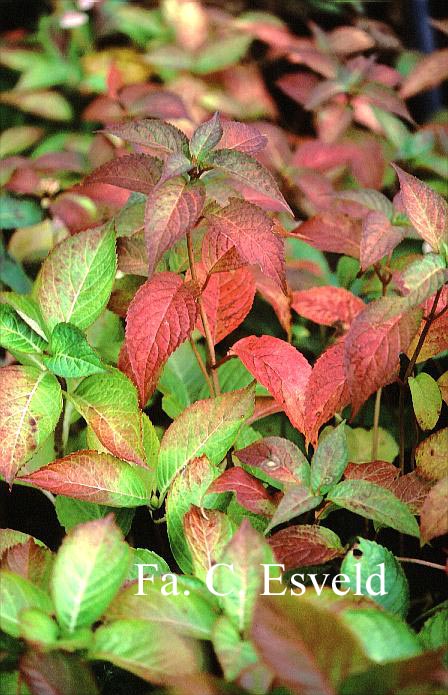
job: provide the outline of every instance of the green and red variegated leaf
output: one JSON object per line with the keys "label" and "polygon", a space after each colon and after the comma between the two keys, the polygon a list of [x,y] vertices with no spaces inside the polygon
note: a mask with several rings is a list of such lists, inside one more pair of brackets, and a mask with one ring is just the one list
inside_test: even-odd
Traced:
{"label": "green and red variegated leaf", "polygon": [[223,472],[212,484],[208,489],[207,493],[215,493],[234,492],[238,503],[246,509],[256,514],[267,516],[272,516],[275,509],[275,503],[261,482],[239,467],[234,467]]}
{"label": "green and red variegated leaf", "polygon": [[152,119],[148,118],[136,121],[131,121],[120,124],[115,124],[107,127],[104,131],[119,137],[124,140],[133,144],[143,146],[158,154],[183,153],[188,154],[188,139],[184,133],[174,126],[158,119]]}
{"label": "green and red variegated leaf", "polygon": [[230,540],[233,534],[231,523],[227,515],[220,511],[212,509],[203,510],[193,504],[182,520],[186,540],[190,549],[195,574],[202,579],[218,560],[225,546]]}
{"label": "green and red variegated leaf", "polygon": [[282,485],[308,485],[310,478],[310,466],[304,455],[294,443],[281,437],[273,436],[264,438],[242,449],[235,451],[235,456],[246,466],[250,468],[254,475],[260,474]]}
{"label": "green and red variegated leaf", "polygon": [[162,170],[162,164],[161,160],[146,154],[131,154],[119,157],[107,162],[101,166],[84,179],[84,184],[99,183],[104,183],[126,189],[132,191],[148,194],[152,191],[155,185],[160,178]]}

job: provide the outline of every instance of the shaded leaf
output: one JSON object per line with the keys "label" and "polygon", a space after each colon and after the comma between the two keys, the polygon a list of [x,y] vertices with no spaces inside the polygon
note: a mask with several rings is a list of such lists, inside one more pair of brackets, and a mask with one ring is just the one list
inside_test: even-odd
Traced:
{"label": "shaded leaf", "polygon": [[0,198],[0,229],[12,229],[26,227],[39,223],[43,218],[42,210],[38,204],[33,200],[17,198],[4,193]]}
{"label": "shaded leaf", "polygon": [[121,530],[125,536],[129,533],[134,515],[134,509],[120,508],[116,508],[105,505],[101,505],[91,502],[74,499],[58,495],[55,501],[55,509],[59,523],[64,527],[66,534],[77,525],[90,521],[101,519],[109,514],[113,514],[117,525]]}
{"label": "shaded leaf", "polygon": [[320,250],[344,254],[358,259],[360,255],[361,227],[360,222],[340,213],[331,212],[323,212],[302,223],[298,228],[291,233],[292,238],[296,237],[302,239],[315,248]]}
{"label": "shaded leaf", "polygon": [[418,445],[415,453],[416,459],[416,469],[418,474],[425,478],[435,481],[440,480],[448,475],[448,428],[444,428],[430,435]]}
{"label": "shaded leaf", "polygon": [[363,464],[349,463],[344,472],[344,477],[347,479],[363,479],[384,487],[388,487],[399,475],[399,469],[390,462],[378,460]]}
{"label": "shaded leaf", "polygon": [[297,525],[283,529],[275,533],[269,538],[269,542],[279,563],[284,564],[286,570],[293,569],[299,567],[313,566],[323,564],[343,554],[343,549],[339,538],[334,532],[327,528],[315,525]]}
{"label": "shaded leaf", "polygon": [[337,505],[355,513],[401,532],[419,538],[419,533],[417,522],[405,504],[400,501],[392,492],[366,480],[345,480],[337,485],[329,492],[327,499]]}
{"label": "shaded leaf", "polygon": [[94,678],[89,669],[88,665],[82,662],[80,656],[58,651],[53,651],[46,653],[30,650],[20,658],[20,674],[34,695],[58,695],[62,693],[66,695],[77,695],[81,692],[85,695],[98,695],[98,690]]}
{"label": "shaded leaf", "polygon": [[344,422],[343,422],[329,433],[320,441],[311,463],[311,487],[315,494],[321,495],[327,493],[341,478],[348,462],[348,449]]}

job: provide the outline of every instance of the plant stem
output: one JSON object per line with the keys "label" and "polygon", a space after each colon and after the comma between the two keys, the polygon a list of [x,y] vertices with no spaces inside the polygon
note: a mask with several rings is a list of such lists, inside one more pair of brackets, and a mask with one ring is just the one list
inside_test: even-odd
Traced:
{"label": "plant stem", "polygon": [[[63,396],[62,401],[62,408],[60,416],[55,429],[54,436],[54,445],[55,455],[57,459],[64,457],[64,442],[63,433],[64,427],[65,413],[67,402],[67,398]],[[65,379],[61,377],[57,377],[59,382],[62,390],[64,393],[67,389],[67,387]]]}
{"label": "plant stem", "polygon": [[[205,311],[201,294],[198,298],[198,305],[203,327],[210,360],[211,370],[211,375],[214,393],[215,396],[221,393],[218,376],[216,369],[216,354],[207,315]],[[194,283],[198,284],[198,279],[196,270],[191,232],[187,232],[187,246],[190,269],[192,278]]]}
{"label": "plant stem", "polygon": [[372,445],[372,451],[371,455],[373,461],[376,461],[378,457],[379,435],[379,421],[380,417],[381,401],[382,389],[381,387],[376,391],[376,396],[374,410],[373,432]]}
{"label": "plant stem", "polygon": [[401,473],[404,474],[405,460],[405,438],[404,407],[405,391],[409,377],[412,375],[415,365],[432,323],[435,319],[437,306],[443,287],[440,287],[436,294],[429,314],[425,319],[425,324],[413,354],[400,384],[399,405],[399,431],[400,435],[399,450],[399,460]]}
{"label": "plant stem", "polygon": [[214,394],[214,386],[212,381],[207,371],[206,367],[198,350],[195,341],[190,337],[190,344],[199,366],[208,386],[211,398]]}
{"label": "plant stem", "polygon": [[397,560],[401,562],[416,564],[444,571],[446,570],[445,566],[424,560],[414,558],[400,557],[396,557]]}

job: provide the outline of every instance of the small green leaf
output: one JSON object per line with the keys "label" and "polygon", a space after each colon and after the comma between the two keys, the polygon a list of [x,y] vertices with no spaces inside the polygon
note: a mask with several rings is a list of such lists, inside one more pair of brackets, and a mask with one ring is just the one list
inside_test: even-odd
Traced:
{"label": "small green leaf", "polygon": [[409,377],[409,383],[415,415],[418,423],[423,430],[429,430],[434,428],[439,418],[442,405],[442,396],[437,382],[428,374],[423,372],[414,377]]}
{"label": "small green leaf", "polygon": [[318,446],[311,463],[311,489],[318,495],[327,493],[340,479],[348,463],[348,450],[345,429],[345,423],[343,422],[322,439]]}
{"label": "small green leaf", "polygon": [[207,74],[226,69],[239,61],[245,54],[252,40],[251,36],[247,34],[234,34],[228,37],[213,41],[199,51],[196,59],[192,67],[192,72],[202,75]]}
{"label": "small green leaf", "polygon": [[218,144],[222,137],[223,131],[220,121],[219,113],[216,112],[213,117],[202,124],[196,129],[191,138],[189,146],[191,155],[199,161],[203,158]]}
{"label": "small green leaf", "polygon": [[25,321],[30,327],[30,328],[46,341],[47,340],[47,336],[45,332],[45,324],[39,307],[37,303],[32,297],[14,292],[0,292],[0,302],[10,306],[14,309],[24,322]]}
{"label": "small green leaf", "polygon": [[81,627],[87,627],[100,618],[118,590],[126,575],[131,557],[130,548],[124,541],[121,533],[111,515],[102,519],[91,521],[76,527],[65,538],[56,556],[51,583],[51,591],[57,617],[60,624],[69,634]]}
{"label": "small green leaf", "polygon": [[418,635],[421,642],[426,649],[430,650],[438,649],[439,647],[448,646],[448,607],[446,606],[439,610],[425,622]]}
{"label": "small green leaf", "polygon": [[266,529],[266,533],[276,526],[292,519],[300,515],[317,507],[323,500],[322,496],[316,496],[305,487],[301,485],[295,485],[287,489]]}
{"label": "small green leaf", "polygon": [[51,601],[49,596],[30,581],[15,573],[5,570],[0,570],[0,629],[14,637],[19,637],[20,633],[20,615],[23,610],[29,608],[34,608],[39,609],[47,613],[51,613],[52,609]]}
{"label": "small green leaf", "polygon": [[[354,548],[347,553],[341,565],[341,573],[346,574],[350,580],[349,586],[353,591],[357,590],[357,572],[359,572],[360,592],[364,595],[369,596],[374,601],[387,610],[404,618],[407,614],[409,607],[409,585],[405,574],[400,564],[389,550],[373,541],[359,538]],[[379,591],[378,585],[373,584],[368,586],[366,582],[371,575],[379,572],[378,564],[384,564],[385,587],[386,595],[377,595]],[[354,550],[356,548],[356,556]]]}
{"label": "small green leaf", "polygon": [[0,345],[6,349],[9,350],[27,353],[41,354],[43,350],[47,347],[47,342],[30,327],[19,315],[16,311],[6,304],[0,304]]}
{"label": "small green leaf", "polygon": [[386,526],[393,528],[400,532],[419,538],[419,530],[417,522],[405,503],[401,502],[392,492],[366,480],[345,480],[332,489],[327,496],[328,500],[348,510]]}
{"label": "small green leaf", "polygon": [[166,573],[170,573],[170,568],[166,561],[156,553],[147,549],[141,548],[133,548],[133,558],[125,581],[134,581],[138,579],[139,571],[137,564],[150,565],[157,565],[157,570],[153,567],[144,568],[143,572],[143,576],[158,576]]}
{"label": "small green leaf", "polygon": [[57,640],[59,633],[59,629],[55,621],[46,613],[36,608],[29,608],[22,611],[20,615],[20,636],[28,642],[45,646],[54,644]]}
{"label": "small green leaf", "polygon": [[94,520],[102,519],[109,514],[113,513],[117,524],[125,537],[129,532],[134,515],[134,509],[130,508],[116,508],[87,501],[74,499],[60,495],[57,495],[55,503],[55,508],[59,523],[64,527],[66,533],[79,524]]}
{"label": "small green leaf", "polygon": [[78,378],[106,371],[100,359],[88,343],[82,331],[72,324],[61,322],[54,327],[50,340],[50,349],[53,355],[44,357],[44,362],[48,369],[57,375],[66,378]]}
{"label": "small green leaf", "polygon": [[243,670],[258,662],[259,658],[253,644],[248,640],[243,639],[239,631],[226,616],[222,616],[216,621],[213,632],[213,646],[225,676],[227,680],[232,681],[236,679]]}
{"label": "small green leaf", "polygon": [[43,216],[42,208],[33,200],[16,198],[7,194],[3,194],[0,198],[0,229],[13,229],[19,227],[27,227],[38,223],[42,220]]}

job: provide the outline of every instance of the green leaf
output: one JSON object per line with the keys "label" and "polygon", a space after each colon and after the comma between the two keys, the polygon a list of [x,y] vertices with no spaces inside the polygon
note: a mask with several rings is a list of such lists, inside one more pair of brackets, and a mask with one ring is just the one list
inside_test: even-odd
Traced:
{"label": "green leaf", "polygon": [[[348,449],[348,460],[353,463],[367,463],[371,462],[372,444],[374,433],[373,427],[371,430],[359,427],[353,428],[346,426],[346,433]],[[399,448],[393,436],[385,429],[378,427],[378,460],[385,461],[392,463],[398,454]]]}
{"label": "green leaf", "polygon": [[191,155],[200,161],[218,144],[222,137],[223,131],[220,121],[220,117],[218,112],[216,112],[211,119],[207,120],[196,129],[191,138],[189,145]]}
{"label": "green leaf", "polygon": [[[93,375],[83,380],[74,392],[69,396],[75,407],[84,418],[106,450],[119,458],[131,461],[141,466],[146,466],[146,453],[143,445],[142,428],[142,414],[138,406],[138,398],[135,386],[123,373],[116,369],[109,369],[106,374]],[[145,425],[147,432],[147,441],[150,442],[152,426],[148,419]]]}
{"label": "green leaf", "polygon": [[61,495],[56,497],[55,504],[55,508],[58,520],[67,533],[73,528],[78,525],[89,521],[101,519],[113,512],[115,518],[115,522],[125,536],[129,533],[134,515],[134,509],[130,508],[115,508],[86,501],[69,498]]}
{"label": "green leaf", "polygon": [[48,369],[57,375],[66,378],[78,378],[105,371],[105,368],[100,359],[88,343],[82,331],[71,323],[57,323],[53,330],[50,339],[50,349],[53,355],[44,357],[44,362]]}
{"label": "green leaf", "polygon": [[345,429],[345,421],[339,425],[320,441],[311,463],[311,487],[314,492],[319,495],[327,493],[341,478],[348,462],[348,450]]}
{"label": "green leaf", "polygon": [[294,485],[287,490],[281,499],[273,516],[265,530],[266,533],[276,526],[286,522],[300,515],[317,507],[322,502],[323,497],[319,495],[315,495],[302,485]]}
{"label": "green leaf", "polygon": [[158,488],[161,494],[165,494],[175,475],[189,460],[205,454],[212,464],[218,464],[223,458],[232,445],[244,421],[253,413],[254,405],[254,386],[222,395],[214,399],[199,401],[188,408],[174,421],[166,431],[161,443],[157,473]]}
{"label": "green leaf", "polygon": [[30,326],[30,328],[46,341],[47,337],[45,331],[44,321],[39,307],[36,301],[32,297],[14,292],[0,292],[0,303],[5,304],[13,308],[21,318],[24,321]]}
{"label": "green leaf", "polygon": [[213,631],[213,646],[225,676],[228,681],[234,681],[240,674],[245,669],[260,661],[254,646],[251,641],[242,638],[239,631],[229,619],[225,616],[221,616],[216,622]]}
{"label": "green leaf", "polygon": [[0,136],[0,157],[3,158],[23,151],[28,149],[40,139],[44,133],[42,128],[35,126],[17,126],[5,129]]}
{"label": "green leaf", "polygon": [[429,430],[434,428],[439,418],[442,405],[442,396],[437,382],[428,374],[423,372],[414,377],[409,377],[409,382],[414,410],[417,421],[422,430]]}
{"label": "green leaf", "polygon": [[129,546],[124,542],[122,533],[115,524],[113,516],[111,515],[102,519],[91,521],[76,527],[66,536],[57,554],[54,565],[51,583],[51,592],[59,624],[69,634],[81,627],[87,627],[100,618],[118,590],[127,573],[131,555]]}
{"label": "green leaf", "polygon": [[405,622],[395,615],[390,614],[375,609],[358,607],[354,609],[343,610],[342,618],[346,625],[357,637],[362,643],[369,658],[376,662],[381,663],[398,659],[404,659],[421,654],[423,650],[417,636]]}
{"label": "green leaf", "polygon": [[184,517],[192,505],[200,507],[214,507],[216,496],[212,495],[206,495],[206,491],[212,482],[221,472],[218,466],[213,466],[204,455],[188,462],[187,466],[175,477],[167,497],[166,504],[167,531],[172,553],[177,563],[185,574],[193,573],[193,563],[192,554],[184,530]]}
{"label": "green leaf", "polygon": [[94,634],[94,641],[88,657],[94,660],[109,661],[120,668],[124,669],[145,680],[155,684],[162,684],[175,674],[179,677],[195,673],[201,670],[202,662],[199,646],[194,640],[180,636],[173,630],[161,625],[141,620],[118,620],[106,626],[100,627]]}
{"label": "green leaf", "polygon": [[61,93],[55,91],[43,90],[33,90],[21,92],[13,90],[1,94],[0,101],[28,113],[55,121],[70,121],[73,117],[73,110],[71,105]]}
{"label": "green leaf", "polygon": [[4,194],[0,196],[0,229],[13,229],[19,227],[27,227],[39,223],[43,217],[43,213],[41,207],[33,200],[16,198],[8,194]]}
{"label": "green leaf", "polygon": [[147,196],[141,193],[136,192],[132,192],[128,200],[114,218],[114,224],[117,236],[130,236],[139,229],[143,228],[145,208]]}
{"label": "green leaf", "polygon": [[[185,342],[179,346],[175,352],[168,359],[158,383],[157,388],[163,394],[162,407],[168,416],[174,419],[186,408],[196,401],[204,385],[207,389],[203,396],[204,398],[209,395],[208,388],[204,382],[204,378],[195,355],[189,342]],[[203,352],[200,345],[198,347],[199,353]]]}
{"label": "green leaf", "polygon": [[47,345],[47,342],[30,327],[11,307],[6,304],[0,304],[0,345],[6,349],[9,350],[27,353],[41,354]]}
{"label": "green leaf", "polygon": [[135,583],[122,589],[115,598],[106,613],[107,622],[124,619],[136,619],[173,629],[179,634],[205,640],[210,639],[213,626],[218,616],[218,606],[213,596],[199,580],[181,575],[173,575],[175,584],[171,585],[171,577],[165,578],[154,576],[151,580],[143,581],[142,586],[145,595],[138,594],[138,587]]}
{"label": "green leaf", "polygon": [[218,40],[214,40],[199,51],[192,67],[192,72],[202,75],[226,69],[239,61],[245,54],[252,40],[251,36],[247,34],[235,34]]}
{"label": "green leaf", "polygon": [[36,452],[44,443],[56,426],[62,409],[62,394],[60,386],[55,377],[34,367],[27,367],[14,365],[2,368],[2,400],[0,404],[0,429],[2,441],[2,456],[0,462],[0,472],[5,478],[10,484],[19,470]]}
{"label": "green leaf", "polygon": [[59,633],[59,629],[55,621],[49,615],[37,608],[28,608],[20,612],[20,629],[21,637],[34,645],[45,646],[53,645],[57,641]]}
{"label": "green leaf", "polygon": [[444,607],[426,621],[420,631],[418,636],[425,649],[436,649],[444,646],[448,646],[448,607]]}
{"label": "green leaf", "polygon": [[37,608],[47,613],[51,613],[52,609],[51,601],[49,596],[30,581],[15,573],[5,570],[0,570],[0,629],[14,637],[19,637],[20,633],[20,615],[23,610],[29,608]]}
{"label": "green leaf", "polygon": [[153,567],[143,570],[143,576],[158,576],[166,573],[170,573],[170,569],[166,561],[156,553],[144,548],[132,548],[133,554],[133,559],[126,578],[126,581],[134,581],[138,579],[139,572],[137,564],[157,565],[157,570]]}
{"label": "green leaf", "polygon": [[265,539],[253,529],[249,521],[244,520],[239,528],[225,548],[219,559],[219,564],[233,565],[233,571],[228,567],[218,567],[214,573],[214,579],[213,584],[222,595],[219,600],[225,614],[241,634],[245,633],[252,623],[254,607],[262,588],[263,580],[263,569],[262,564],[275,564],[275,558],[272,550]]}
{"label": "green leaf", "polygon": [[[359,573],[360,593],[369,597],[379,605],[387,610],[404,618],[407,614],[409,607],[409,585],[405,574],[400,564],[389,550],[373,541],[359,538],[353,549],[348,552],[341,565],[341,573],[346,574],[351,581],[345,585],[353,591],[357,590],[357,570]],[[376,595],[379,590],[378,585],[372,584],[373,594],[365,583],[369,576],[379,572],[378,564],[384,564],[385,587],[386,595]]]}
{"label": "green leaf", "polygon": [[401,532],[419,538],[418,524],[405,503],[401,502],[392,492],[366,480],[345,480],[332,489],[327,496],[328,500],[333,502],[337,505],[355,513]]}
{"label": "green leaf", "polygon": [[397,282],[402,295],[404,296],[397,300],[396,313],[400,313],[422,303],[430,297],[448,281],[448,270],[440,255],[430,253],[410,264],[402,273]]}
{"label": "green leaf", "polygon": [[110,226],[105,228],[96,228],[78,233],[65,239],[52,250],[44,262],[37,280],[36,297],[47,325],[52,330],[57,323],[64,322],[71,323],[81,329],[85,329],[95,321],[107,304],[112,288],[116,270],[115,237],[113,230]]}
{"label": "green leaf", "polygon": [[117,365],[119,353],[124,339],[124,328],[120,317],[106,309],[101,314],[97,320],[87,329],[86,336],[89,343],[100,355],[103,360],[109,363]]}

